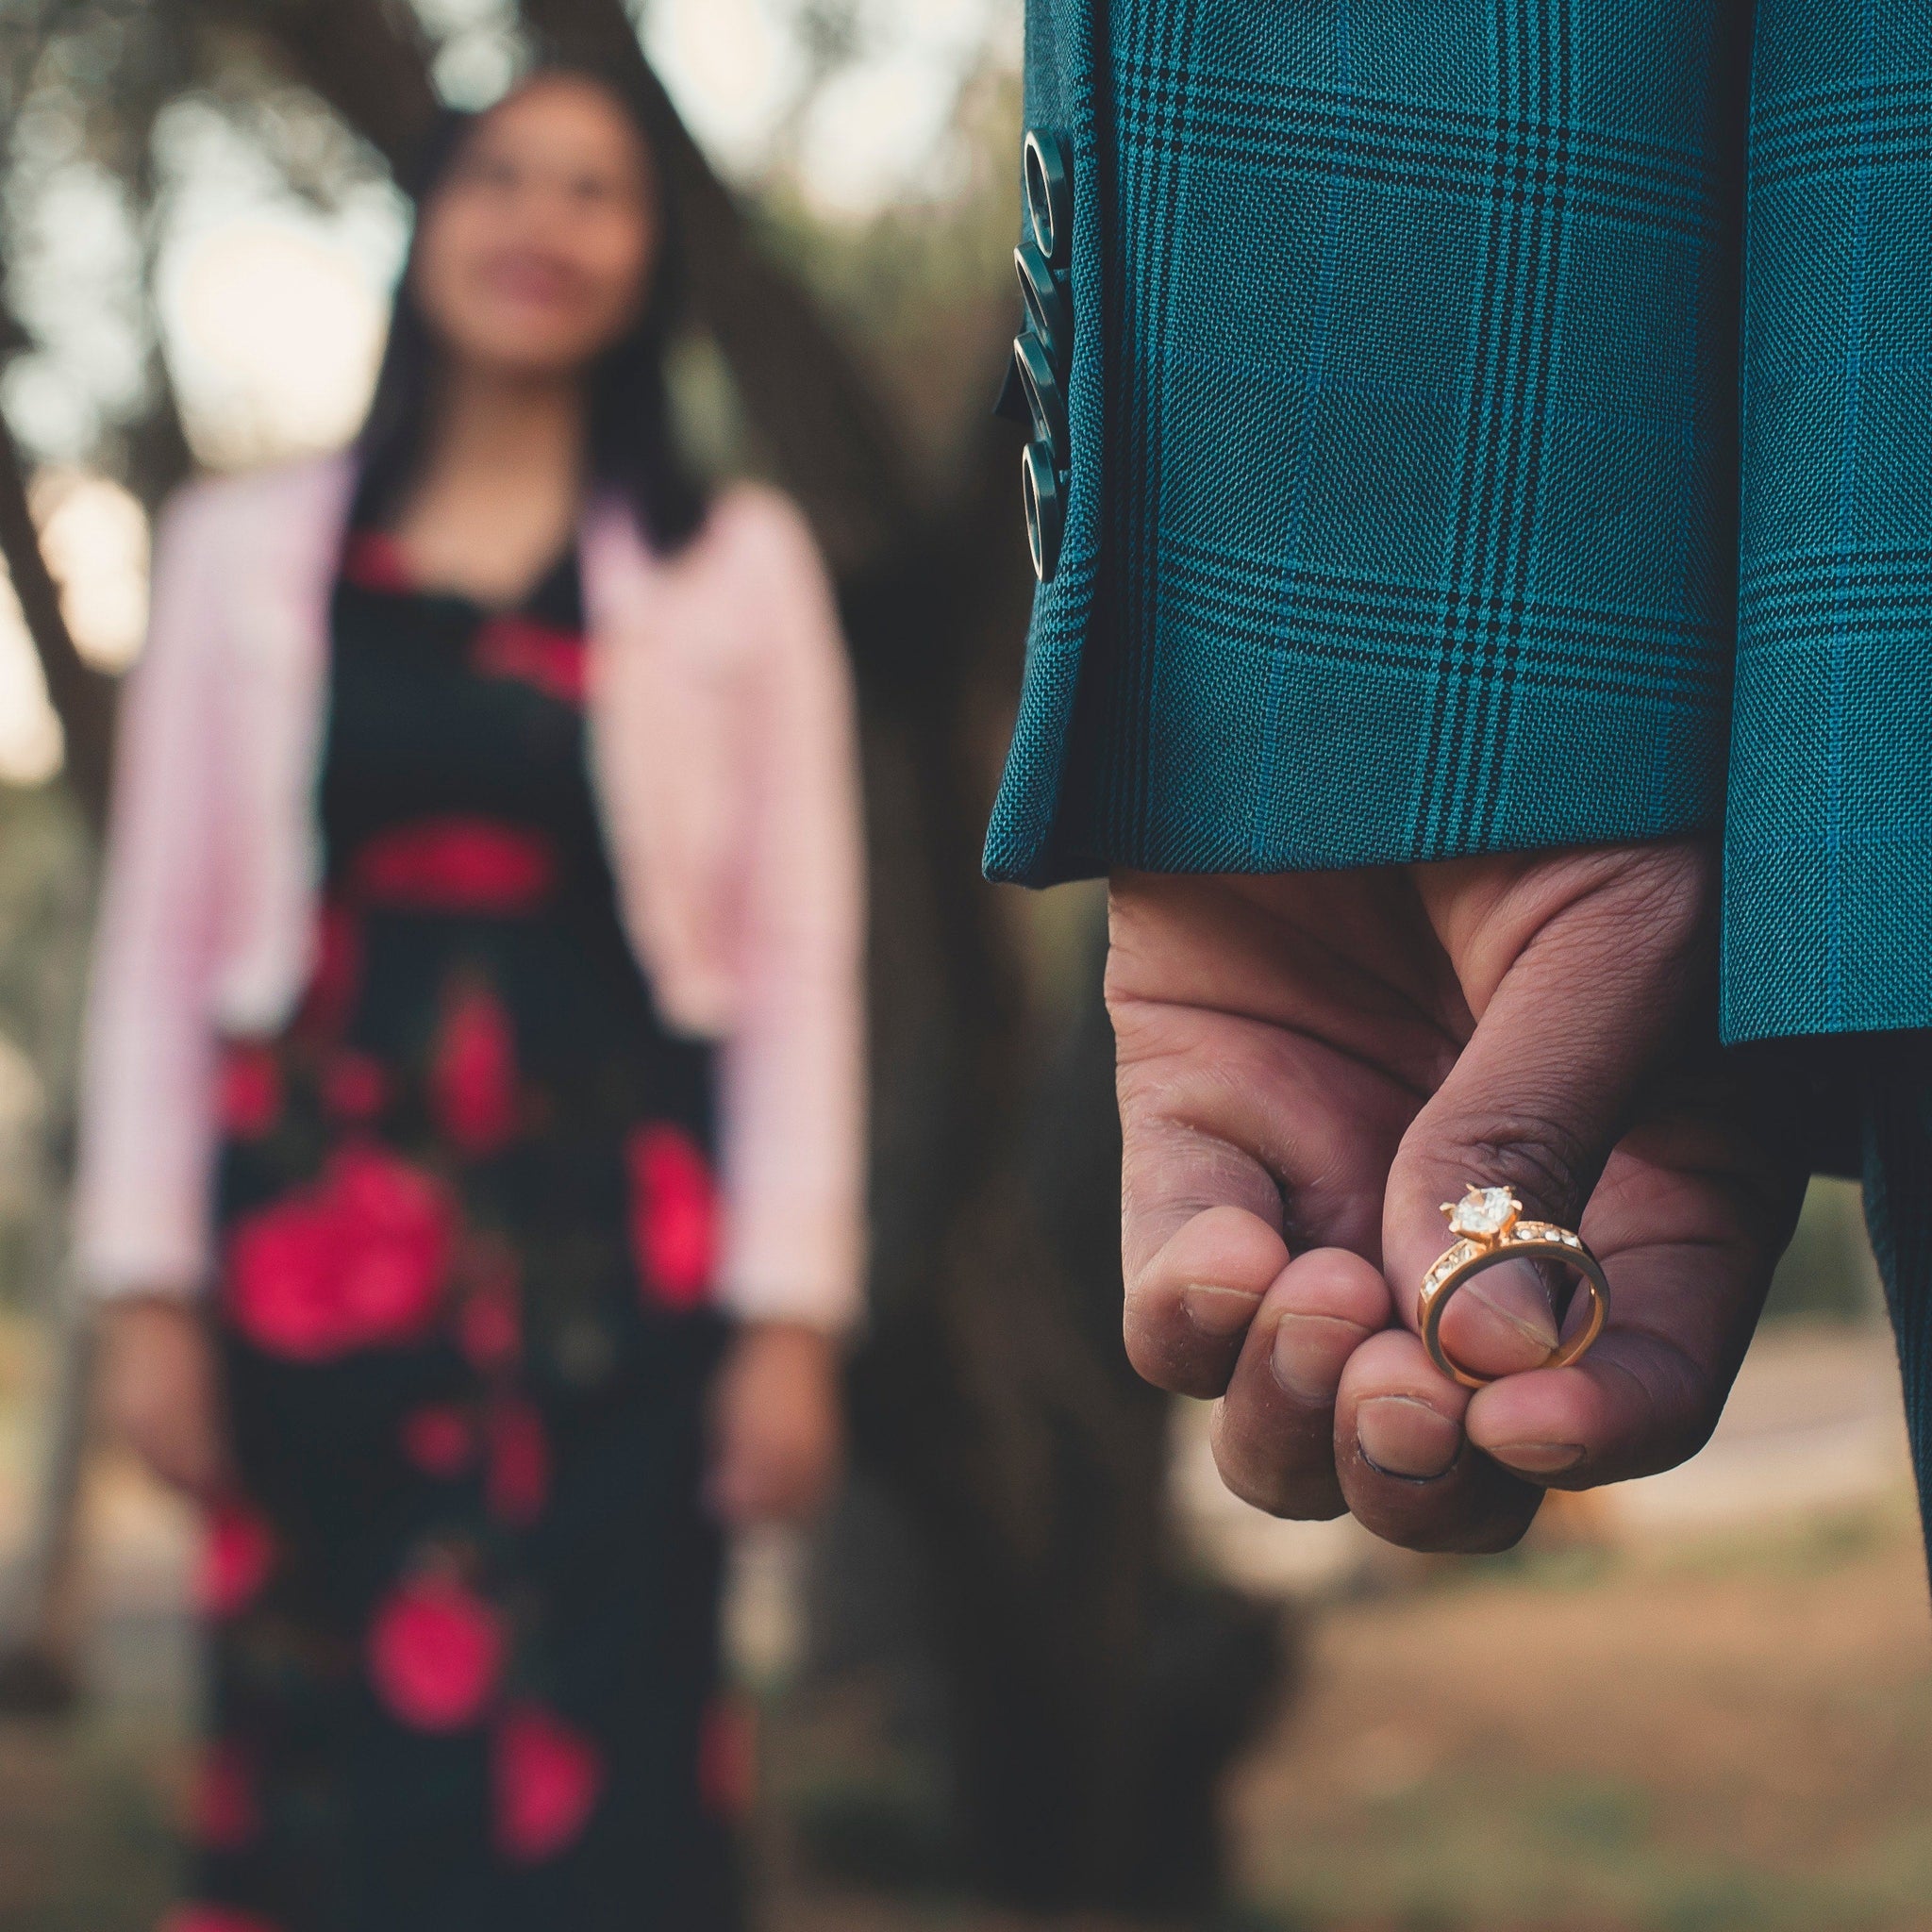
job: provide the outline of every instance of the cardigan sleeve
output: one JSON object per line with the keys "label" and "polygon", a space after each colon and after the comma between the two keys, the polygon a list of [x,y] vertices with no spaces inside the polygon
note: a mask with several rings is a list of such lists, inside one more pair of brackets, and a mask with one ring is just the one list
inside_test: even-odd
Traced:
{"label": "cardigan sleeve", "polygon": [[83,1041],[75,1216],[75,1267],[83,1291],[104,1294],[196,1291],[208,1274],[210,1167],[215,1124],[215,1049],[211,1008],[219,926],[218,667],[214,633],[214,541],[205,492],[190,491],[168,509],[158,533],[151,623],[145,650],[125,689],[120,711],[111,814]]}
{"label": "cardigan sleeve", "polygon": [[854,702],[832,591],[804,520],[783,500],[761,491],[740,505],[755,622],[764,634],[747,766],[756,788],[750,817],[753,848],[741,916],[743,972],[735,1020],[720,1050],[721,1164],[725,1217],[721,1294],[743,1319],[796,1321],[835,1332],[853,1325],[860,1313],[865,1247],[864,891]]}

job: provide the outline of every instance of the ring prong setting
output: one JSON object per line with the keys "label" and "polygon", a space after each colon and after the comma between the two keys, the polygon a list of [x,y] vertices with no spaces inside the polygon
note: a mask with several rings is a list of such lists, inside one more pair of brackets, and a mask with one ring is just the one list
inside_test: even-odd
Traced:
{"label": "ring prong setting", "polygon": [[1523,1205],[1507,1187],[1485,1187],[1471,1182],[1462,1200],[1441,1207],[1452,1232],[1467,1240],[1486,1244],[1506,1239],[1522,1214]]}

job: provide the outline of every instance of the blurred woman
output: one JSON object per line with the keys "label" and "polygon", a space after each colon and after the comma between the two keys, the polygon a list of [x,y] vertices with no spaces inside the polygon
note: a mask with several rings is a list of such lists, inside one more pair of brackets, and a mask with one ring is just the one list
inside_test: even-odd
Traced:
{"label": "blurred woman", "polygon": [[857,1307],[860,1217],[860,875],[849,693],[825,576],[797,512],[769,491],[703,491],[679,459],[665,404],[670,235],[662,182],[639,121],[595,80],[556,71],[445,135],[422,190],[420,227],[369,421],[353,458],[189,491],[164,520],[150,644],[128,696],[88,1043],[78,1244],[85,1278],[106,1301],[104,1384],[108,1412],[160,1475],[209,1500],[210,1733],[198,1788],[198,1869],[171,1932],[727,1926],[735,1916],[730,1829],[746,1748],[718,1690],[719,1524],[801,1514],[824,1495],[836,1461],[835,1340]]}

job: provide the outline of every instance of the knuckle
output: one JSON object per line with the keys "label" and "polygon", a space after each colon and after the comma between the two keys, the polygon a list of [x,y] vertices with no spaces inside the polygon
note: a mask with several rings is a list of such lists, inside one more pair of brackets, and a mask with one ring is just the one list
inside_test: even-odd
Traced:
{"label": "knuckle", "polygon": [[1129,1293],[1125,1306],[1122,1329],[1129,1364],[1143,1380],[1168,1393],[1204,1398],[1217,1397],[1225,1391],[1241,1343],[1240,1335],[1219,1342],[1200,1336],[1174,1298],[1164,1295]]}
{"label": "knuckle", "polygon": [[1468,1179],[1510,1186],[1531,1210],[1555,1215],[1580,1208],[1598,1158],[1583,1134],[1556,1116],[1555,1111],[1521,1108],[1489,1116],[1480,1126],[1454,1136],[1445,1156],[1446,1163],[1467,1169]]}

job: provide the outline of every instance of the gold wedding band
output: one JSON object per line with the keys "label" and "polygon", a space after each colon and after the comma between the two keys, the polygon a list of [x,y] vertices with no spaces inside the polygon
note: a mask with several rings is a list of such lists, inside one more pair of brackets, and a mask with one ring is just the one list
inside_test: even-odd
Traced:
{"label": "gold wedding band", "polygon": [[1522,1205],[1507,1188],[1484,1188],[1471,1183],[1463,1201],[1441,1208],[1458,1240],[1427,1270],[1420,1291],[1418,1326],[1433,1363],[1466,1388],[1481,1388],[1493,1378],[1472,1374],[1447,1357],[1439,1335],[1442,1315],[1453,1296],[1470,1280],[1487,1269],[1508,1260],[1555,1260],[1574,1270],[1591,1298],[1588,1318],[1573,1336],[1560,1341],[1541,1366],[1551,1369],[1575,1363],[1601,1335],[1608,1313],[1609,1289],[1602,1263],[1578,1235],[1553,1224],[1521,1220]]}

